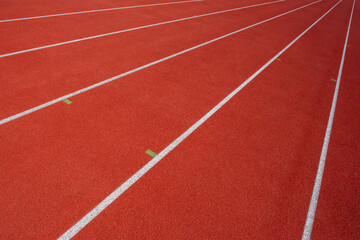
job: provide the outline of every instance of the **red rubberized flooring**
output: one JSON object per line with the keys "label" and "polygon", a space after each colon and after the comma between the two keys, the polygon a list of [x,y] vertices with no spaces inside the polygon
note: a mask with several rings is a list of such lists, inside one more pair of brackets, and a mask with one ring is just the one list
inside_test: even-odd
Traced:
{"label": "red rubberized flooring", "polygon": [[[343,0],[221,108],[75,235],[73,239],[301,239],[313,189],[336,83],[344,46],[353,0]],[[57,239],[153,158],[144,151],[159,153],[208,112],[337,3],[339,0],[324,0],[185,53],[69,98],[72,103],[58,102],[0,125],[0,239]],[[279,2],[132,31],[0,58],[0,120],[4,119],[89,86],[237,30],[316,1],[287,0]],[[355,5],[323,179],[311,239],[360,239],[360,32],[360,2],[355,1]],[[80,14],[0,23],[0,55],[75,39],[197,15],[268,2],[264,0],[206,0],[195,2]],[[5,0],[0,2],[0,20],[88,10],[169,2],[164,0],[100,1]]]}

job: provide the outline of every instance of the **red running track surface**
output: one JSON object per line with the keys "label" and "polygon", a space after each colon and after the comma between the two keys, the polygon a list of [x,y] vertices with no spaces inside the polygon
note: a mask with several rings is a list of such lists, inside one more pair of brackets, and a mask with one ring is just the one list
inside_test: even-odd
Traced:
{"label": "red running track surface", "polygon": [[[331,78],[336,78],[339,65],[352,3],[345,0],[329,14],[229,102],[79,233],[75,238],[95,239],[297,239],[301,237],[312,190],[335,85]],[[152,158],[144,153],[148,149],[158,153],[207,112],[336,3],[336,1],[324,1],[177,57],[168,61],[71,98],[72,104],[59,103],[0,126],[1,183],[0,218],[6,220],[0,227],[0,237],[7,239],[54,239],[62,234]],[[117,36],[0,59],[3,70],[1,77],[1,118],[7,117],[70,92],[227,33],[305,4],[296,0],[149,29],[136,31]],[[360,73],[356,66],[359,56],[359,6],[356,6],[339,99],[314,229],[313,239],[356,239],[359,234],[359,186],[358,165],[359,94],[358,81]],[[221,1],[209,1],[214,7],[221,7]],[[177,10],[186,8],[171,6],[163,9]],[[256,3],[248,0],[244,5]],[[228,1],[234,6],[237,1]],[[210,6],[203,2],[200,6]]]}

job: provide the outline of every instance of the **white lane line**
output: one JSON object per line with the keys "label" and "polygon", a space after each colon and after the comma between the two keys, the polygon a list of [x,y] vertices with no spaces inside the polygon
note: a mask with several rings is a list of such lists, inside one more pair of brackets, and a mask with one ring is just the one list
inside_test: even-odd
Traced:
{"label": "white lane line", "polygon": [[310,240],[317,206],[322,180],[326,159],[330,138],[333,122],[336,106],[337,100],[340,84],[345,58],[345,56],[351,25],[355,4],[355,0],[354,0],[351,13],[347,31],[345,42],[343,49],[342,57],[337,79],[336,87],[334,93],[332,104],[325,135],[321,154],[320,158],[316,177],[310,203],[302,237],[302,240]]}
{"label": "white lane line", "polygon": [[144,5],[128,6],[112,8],[93,10],[82,11],[65,13],[47,15],[28,17],[18,18],[14,19],[10,19],[0,20],[0,23],[7,22],[12,22],[16,21],[29,20],[43,18],[55,17],[59,16],[74,15],[88,13],[100,12],[109,11],[119,10],[137,8],[155,6],[168,5],[175,4],[188,3],[204,1],[205,0],[189,0],[185,1],[171,2],[162,3],[148,4]]}
{"label": "white lane line", "polygon": [[93,39],[108,36],[131,31],[147,28],[178,22],[197,18],[213,15],[218,14],[235,11],[248,8],[254,7],[271,4],[286,1],[284,0],[278,0],[276,1],[275,1],[264,3],[253,5],[247,6],[231,9],[220,11],[204,14],[178,19],[163,22],[147,25],[142,26],[128,29],[121,30],[113,32],[86,37],[78,39],[52,44],[28,49],[14,52],[0,55],[0,58],[6,57],[10,56],[38,50],[64,45],[77,42]]}
{"label": "white lane line", "polygon": [[336,4],[298,36],[264,65],[225,98],[212,109],[192,126],[188,129],[180,136],[169,145],[156,156],[125,182],[88,213],[80,220],[62,235],[58,240],[71,239],[75,235],[83,228],[106,208],[137,181],[163,158],[184,140],[193,132],[207,120],[241,90],[248,84],[274,61],[297,41],[342,1],[341,0]]}
{"label": "white lane line", "polygon": [[191,51],[214,42],[230,36],[253,27],[272,20],[296,11],[322,1],[322,0],[316,1],[278,15],[259,22],[243,28],[222,36],[203,43],[187,49],[176,53],[161,59],[147,64],[129,71],[113,77],[111,78],[79,90],[58,98],[35,107],[4,119],[0,120],[0,125],[24,116],[64,100],[70,98],[79,94],[113,81],[128,75],[149,67],[160,63],[175,57]]}

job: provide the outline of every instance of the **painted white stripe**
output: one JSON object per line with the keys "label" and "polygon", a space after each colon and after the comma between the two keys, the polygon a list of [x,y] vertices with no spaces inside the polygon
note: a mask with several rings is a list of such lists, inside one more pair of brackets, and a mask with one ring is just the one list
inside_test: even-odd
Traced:
{"label": "painted white stripe", "polygon": [[325,135],[321,154],[320,158],[316,177],[309,207],[305,225],[303,233],[302,240],[310,240],[317,206],[322,180],[326,159],[330,138],[333,122],[336,106],[338,95],[341,79],[345,57],[348,40],[355,4],[355,0],[354,0],[351,13],[347,31],[345,43],[343,49],[342,57],[337,79],[336,86],[334,93],[332,104]]}
{"label": "painted white stripe", "polygon": [[113,32],[86,37],[78,39],[52,44],[28,49],[14,52],[0,55],[0,58],[34,51],[48,48],[53,47],[69,44],[82,41],[98,38],[108,36],[131,31],[147,28],[178,22],[207,16],[224,13],[235,11],[248,8],[254,7],[271,4],[286,1],[284,0],[278,0],[276,1],[270,2],[253,5],[236,8],[227,10],[220,11],[204,14],[178,19],[163,22],[147,25],[142,26],[128,29],[121,30]]}
{"label": "painted white stripe", "polygon": [[334,8],[343,0],[341,0],[337,3],[303,32],[272,58],[264,65],[225,98],[212,109],[192,126],[188,129],[180,136],[150,161],[131,177],[112,193],[93,209],[80,220],[60,237],[59,240],[70,239],[76,234],[98,215],[114,201],[137,181],[163,158],[184,140],[200,126],[214,114],[241,90],[248,84],[274,61],[297,41]]}
{"label": "painted white stripe", "polygon": [[56,17],[60,16],[73,15],[98,12],[110,11],[128,9],[146,7],[155,6],[168,5],[175,4],[188,3],[204,1],[205,0],[188,0],[186,1],[170,2],[141,5],[133,6],[128,6],[112,8],[93,10],[82,11],[65,13],[47,15],[28,17],[18,18],[14,19],[10,19],[0,20],[0,23],[6,22],[10,22],[28,20],[43,18]]}
{"label": "painted white stripe", "polygon": [[322,1],[323,0],[319,0],[300,7],[275,16],[259,22],[238,30],[214,39],[187,49],[156,61],[147,64],[137,68],[103,81],[79,90],[58,98],[38,106],[17,114],[4,119],[0,120],[0,125],[24,116],[54,104],[68,98],[70,98],[79,94],[108,83],[118,79],[136,72],[149,67],[160,63],[175,57],[191,51],[201,47],[217,41],[235,34],[245,30],[264,23],[296,11],[306,7]]}

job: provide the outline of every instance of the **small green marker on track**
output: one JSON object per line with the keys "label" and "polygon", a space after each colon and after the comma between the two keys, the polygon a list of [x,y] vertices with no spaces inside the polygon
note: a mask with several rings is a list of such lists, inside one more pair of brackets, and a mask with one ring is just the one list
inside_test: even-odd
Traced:
{"label": "small green marker on track", "polygon": [[277,58],[276,59],[276,60],[281,61],[281,59]]}
{"label": "small green marker on track", "polygon": [[331,80],[335,82],[338,80],[332,78]]}
{"label": "small green marker on track", "polygon": [[151,156],[154,157],[158,156],[157,155],[157,154],[148,149],[147,151],[146,149],[146,153]]}
{"label": "small green marker on track", "polygon": [[71,100],[65,99],[62,101],[65,102],[67,104],[71,104],[73,102],[69,101]]}

